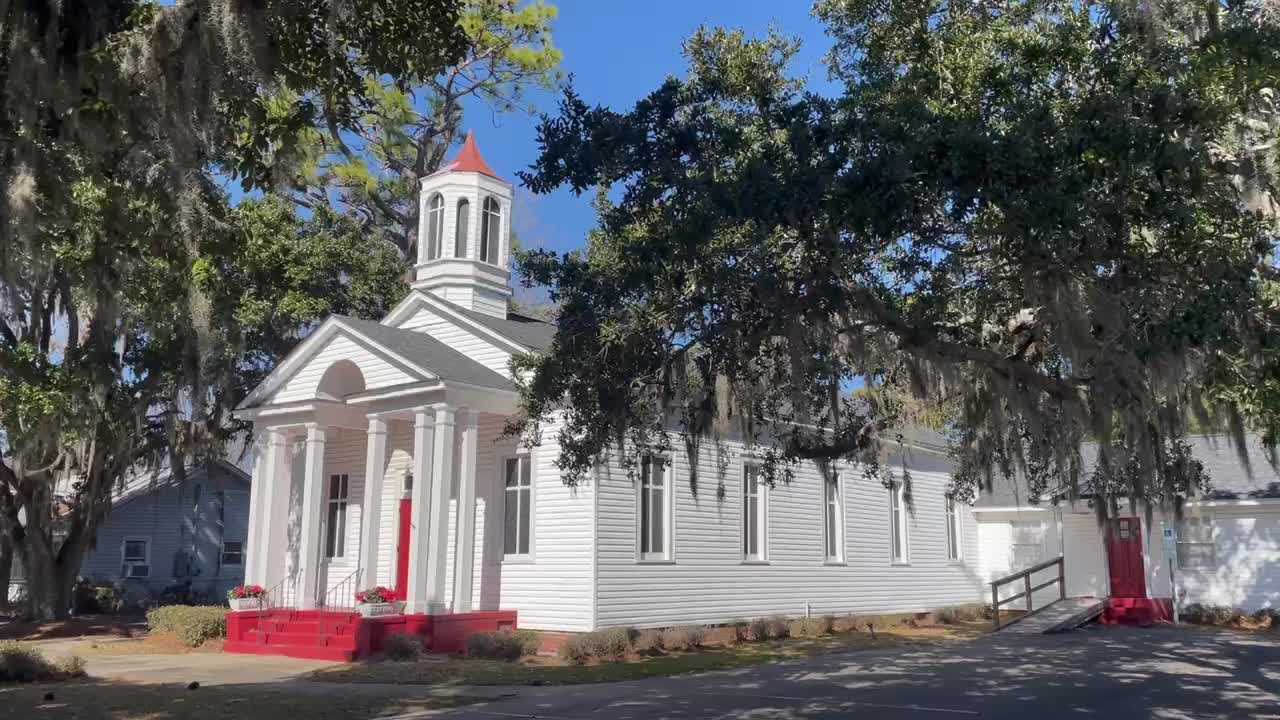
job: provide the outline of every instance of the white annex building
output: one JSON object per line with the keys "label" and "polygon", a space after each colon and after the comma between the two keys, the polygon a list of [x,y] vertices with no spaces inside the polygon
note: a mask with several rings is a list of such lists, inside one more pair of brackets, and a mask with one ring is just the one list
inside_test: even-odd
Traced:
{"label": "white annex building", "polygon": [[[1009,533],[1024,533],[1017,506],[977,514],[946,496],[950,464],[940,442],[912,441],[894,462],[911,468],[911,502],[850,466],[841,466],[836,483],[824,482],[814,465],[798,466],[794,482],[770,489],[758,483],[753,457],[732,441],[697,458],[699,483],[690,483],[690,458],[683,450],[647,458],[633,475],[615,461],[602,463],[592,480],[571,489],[561,481],[554,424],[531,450],[502,435],[505,421],[518,405],[508,366],[512,354],[548,349],[554,326],[508,312],[513,187],[488,168],[469,134],[456,160],[422,182],[419,250],[411,292],[380,323],[333,316],[321,325],[254,390],[237,412],[255,423],[255,448],[245,580],[269,589],[261,610],[231,613],[227,650],[348,658],[378,651],[381,637],[392,629],[422,633],[436,650],[457,648],[466,632],[509,626],[573,633],[604,627],[713,623],[778,614],[920,611],[990,599],[989,579],[1011,566]],[[359,618],[354,593],[376,585],[391,587],[401,602],[388,617]],[[1067,556],[1068,578],[1088,594],[1104,594],[1093,577],[1076,579]],[[982,517],[1004,524],[980,530]]]}

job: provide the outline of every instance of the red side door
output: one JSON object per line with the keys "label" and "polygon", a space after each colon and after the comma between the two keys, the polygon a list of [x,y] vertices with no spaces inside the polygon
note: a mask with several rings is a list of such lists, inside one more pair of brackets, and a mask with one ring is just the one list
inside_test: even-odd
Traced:
{"label": "red side door", "polygon": [[1112,519],[1107,535],[1107,551],[1111,592],[1111,596],[1117,598],[1145,598],[1146,595],[1140,520],[1136,517]]}
{"label": "red side door", "polygon": [[397,598],[403,601],[406,597],[408,578],[410,537],[412,525],[412,499],[403,497],[400,502],[399,509],[397,553],[396,558],[396,576],[395,589]]}

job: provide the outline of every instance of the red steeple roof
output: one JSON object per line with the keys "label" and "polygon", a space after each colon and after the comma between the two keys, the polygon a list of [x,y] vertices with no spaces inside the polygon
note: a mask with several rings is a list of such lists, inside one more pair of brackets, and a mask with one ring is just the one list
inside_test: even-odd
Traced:
{"label": "red steeple roof", "polygon": [[441,168],[440,172],[475,172],[487,175],[496,179],[502,180],[487,164],[480,154],[474,139],[474,132],[469,130],[460,151],[450,163]]}

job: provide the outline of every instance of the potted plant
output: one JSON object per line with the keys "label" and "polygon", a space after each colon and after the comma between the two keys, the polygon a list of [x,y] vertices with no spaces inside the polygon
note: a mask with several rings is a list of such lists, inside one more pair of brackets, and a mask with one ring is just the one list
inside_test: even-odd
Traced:
{"label": "potted plant", "polygon": [[233,611],[258,610],[265,598],[265,589],[260,585],[239,585],[227,591],[228,602]]}
{"label": "potted plant", "polygon": [[395,591],[382,585],[356,592],[357,609],[363,617],[374,617],[394,614],[398,614],[400,610]]}

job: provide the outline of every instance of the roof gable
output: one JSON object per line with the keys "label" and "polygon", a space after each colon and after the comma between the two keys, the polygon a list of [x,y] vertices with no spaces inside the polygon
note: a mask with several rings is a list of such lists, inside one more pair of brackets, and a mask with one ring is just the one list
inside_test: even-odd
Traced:
{"label": "roof gable", "polygon": [[545,352],[550,348],[556,332],[556,326],[545,321],[516,314],[510,314],[505,318],[500,318],[464,308],[456,304],[421,290],[413,290],[381,321],[384,325],[399,327],[413,318],[416,313],[424,307],[430,309],[432,313],[466,329],[510,353],[521,352]]}
{"label": "roof gable", "polygon": [[506,377],[474,361],[431,336],[374,322],[333,315],[286,357],[240,404],[239,410],[267,404],[320,398],[320,383],[328,368],[343,360],[350,361],[361,371],[367,390],[425,381],[450,381],[505,390],[514,387]]}

